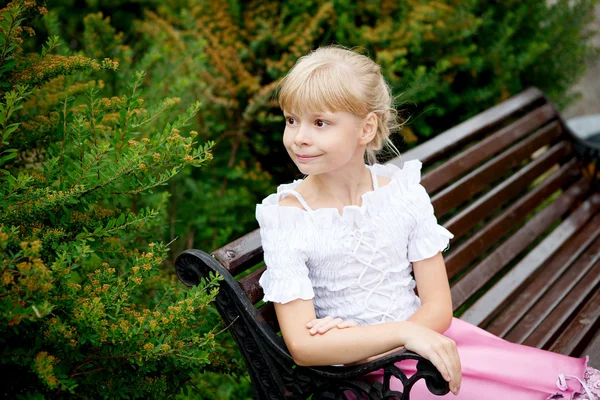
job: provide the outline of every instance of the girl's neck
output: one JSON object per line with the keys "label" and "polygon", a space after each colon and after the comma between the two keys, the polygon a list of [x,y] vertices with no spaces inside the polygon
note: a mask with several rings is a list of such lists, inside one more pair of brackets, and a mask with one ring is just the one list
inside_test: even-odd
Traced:
{"label": "girl's neck", "polygon": [[361,158],[357,161],[353,160],[341,168],[328,172],[309,176],[306,180],[310,181],[312,196],[314,198],[318,198],[318,202],[340,208],[350,205],[361,205],[362,195],[367,192],[373,190],[373,182],[371,173]]}

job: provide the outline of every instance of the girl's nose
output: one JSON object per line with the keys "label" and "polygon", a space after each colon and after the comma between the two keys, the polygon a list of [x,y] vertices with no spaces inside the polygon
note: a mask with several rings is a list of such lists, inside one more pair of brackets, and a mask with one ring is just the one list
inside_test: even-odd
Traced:
{"label": "girl's nose", "polygon": [[298,146],[305,145],[309,145],[311,144],[310,131],[308,128],[300,126],[298,129],[294,138],[294,143]]}

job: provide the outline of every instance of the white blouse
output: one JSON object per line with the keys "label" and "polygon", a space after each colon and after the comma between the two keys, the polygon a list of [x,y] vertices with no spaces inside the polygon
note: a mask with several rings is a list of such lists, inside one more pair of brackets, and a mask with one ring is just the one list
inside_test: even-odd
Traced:
{"label": "white blouse", "polygon": [[[374,190],[362,194],[362,204],[345,206],[340,216],[337,208],[324,208],[312,210],[296,190],[302,179],[278,186],[277,191],[265,198],[256,208],[256,217],[259,223],[266,268],[259,282],[264,291],[264,301],[284,303],[297,299],[313,299],[317,317],[337,317],[363,325],[406,320],[421,306],[420,298],[413,291],[416,284],[411,275],[412,262],[428,258],[447,249],[453,234],[437,223],[430,197],[420,182],[421,161],[417,160],[405,161],[402,169],[392,164],[367,166],[371,172]],[[295,195],[305,208],[278,205],[280,198],[290,194]],[[377,176],[384,176],[391,179],[387,185],[379,187]]]}

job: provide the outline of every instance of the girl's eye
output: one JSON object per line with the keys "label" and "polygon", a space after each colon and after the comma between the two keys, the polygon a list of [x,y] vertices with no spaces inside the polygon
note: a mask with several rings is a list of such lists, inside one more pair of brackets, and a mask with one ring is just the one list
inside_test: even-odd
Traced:
{"label": "girl's eye", "polygon": [[292,125],[296,122],[294,118],[292,117],[288,117],[287,116],[286,121],[288,124]]}
{"label": "girl's eye", "polygon": [[316,120],[315,122],[316,126],[321,127],[327,126],[328,124],[328,123],[322,120]]}

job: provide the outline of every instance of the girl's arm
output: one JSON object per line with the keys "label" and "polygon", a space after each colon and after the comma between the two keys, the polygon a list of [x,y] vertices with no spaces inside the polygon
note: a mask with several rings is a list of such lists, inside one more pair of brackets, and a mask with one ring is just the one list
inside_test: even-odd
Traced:
{"label": "girl's arm", "polygon": [[311,335],[305,325],[316,317],[312,300],[297,299],[286,303],[274,303],[278,320],[284,340],[294,360],[298,365],[311,366],[352,363],[402,346],[421,355],[432,362],[449,383],[452,391],[457,394],[462,378],[455,342],[431,329],[410,321],[406,321],[354,327],[347,329],[335,328],[321,335]]}
{"label": "girl's arm", "polygon": [[413,269],[422,306],[407,320],[415,322],[441,333],[443,333],[450,327],[453,316],[451,293],[445,264],[441,252],[438,252],[435,256],[418,261],[413,262]]}
{"label": "girl's arm", "polygon": [[306,326],[308,322],[316,318],[313,301],[298,299],[284,304],[274,303],[278,321],[287,347],[295,361],[299,365],[326,365],[350,363],[394,348],[402,344],[406,339],[403,334],[407,332],[409,323],[403,322],[354,327],[350,329],[333,328],[323,335],[311,335]]}

